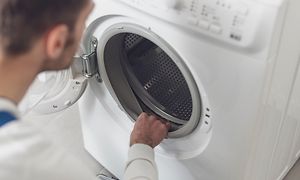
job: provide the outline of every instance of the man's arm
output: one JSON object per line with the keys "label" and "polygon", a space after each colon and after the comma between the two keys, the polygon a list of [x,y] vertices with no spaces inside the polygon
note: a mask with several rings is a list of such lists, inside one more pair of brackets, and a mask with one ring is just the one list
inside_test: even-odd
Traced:
{"label": "man's arm", "polygon": [[168,123],[164,123],[155,116],[151,115],[150,116],[145,113],[142,113],[137,120],[134,128],[131,135],[130,144],[129,157],[127,162],[125,171],[124,180],[158,180],[158,173],[155,162],[154,157],[154,152],[153,148],[155,148],[167,135],[170,124]]}

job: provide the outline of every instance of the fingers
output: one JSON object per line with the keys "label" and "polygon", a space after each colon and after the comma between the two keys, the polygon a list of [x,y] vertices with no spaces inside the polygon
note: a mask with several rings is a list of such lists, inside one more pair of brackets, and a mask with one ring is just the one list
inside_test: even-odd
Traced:
{"label": "fingers", "polygon": [[171,126],[171,125],[168,121],[166,124],[167,129],[170,130]]}
{"label": "fingers", "polygon": [[148,115],[148,114],[144,112],[140,114],[137,120],[137,121],[145,119],[147,119]]}
{"label": "fingers", "polygon": [[149,121],[157,121],[158,119],[156,116],[152,115],[149,116]]}
{"label": "fingers", "polygon": [[146,144],[152,147],[153,148],[157,146],[167,135],[170,128],[170,123],[166,122],[162,120],[158,117],[154,115],[149,115],[146,113],[141,113],[138,118],[135,125],[134,130],[132,131],[130,143],[131,145],[137,143],[141,143]]}
{"label": "fingers", "polygon": [[165,138],[166,137],[168,133],[168,129],[166,125],[167,124],[161,123],[159,129],[160,127],[160,131],[164,134],[163,137]]}
{"label": "fingers", "polygon": [[154,115],[145,113],[146,112],[144,112],[140,114],[137,120],[138,121],[146,121],[150,124],[155,123],[157,121],[162,121],[161,119]]}

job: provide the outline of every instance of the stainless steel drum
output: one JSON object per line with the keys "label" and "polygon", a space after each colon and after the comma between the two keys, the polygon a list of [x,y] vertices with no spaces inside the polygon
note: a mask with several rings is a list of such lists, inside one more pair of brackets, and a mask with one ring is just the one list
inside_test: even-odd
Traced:
{"label": "stainless steel drum", "polygon": [[128,80],[131,85],[132,89],[145,105],[158,115],[172,122],[182,125],[186,123],[190,119],[192,112],[192,98],[186,81],[179,69],[171,58],[159,47],[150,41],[135,34],[126,34],[124,37],[124,52],[126,56],[122,62]]}

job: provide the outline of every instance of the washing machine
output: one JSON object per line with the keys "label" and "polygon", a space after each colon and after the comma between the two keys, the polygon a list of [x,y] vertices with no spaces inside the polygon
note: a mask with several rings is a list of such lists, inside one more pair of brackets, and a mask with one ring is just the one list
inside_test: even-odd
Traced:
{"label": "washing machine", "polygon": [[294,123],[298,123],[300,117],[295,117],[292,123],[285,118],[299,65],[300,38],[299,13],[300,2],[295,0],[117,0],[95,0],[96,7],[88,20],[80,49],[74,59],[74,63],[71,69],[38,77],[42,81],[51,80],[50,92],[40,95],[44,97],[35,108],[35,112],[48,113],[60,111],[71,106],[79,99],[79,110],[86,150],[98,161],[121,180],[124,172],[129,146],[129,137],[136,118],[142,112],[153,113],[172,124],[166,139],[155,150],[160,180],[242,180],[271,180],[283,178],[299,156],[291,157],[300,150],[291,151],[289,147],[294,147],[299,138],[295,136],[297,129]]}

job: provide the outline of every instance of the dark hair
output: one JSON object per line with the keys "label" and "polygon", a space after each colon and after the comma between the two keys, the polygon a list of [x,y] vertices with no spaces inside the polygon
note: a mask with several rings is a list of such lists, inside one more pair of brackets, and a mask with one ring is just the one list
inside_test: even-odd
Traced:
{"label": "dark hair", "polygon": [[39,37],[48,31],[52,27],[58,24],[66,24],[72,32],[78,17],[81,11],[84,7],[87,4],[88,0],[0,0],[0,46],[6,54],[13,55],[17,55],[25,52],[31,49],[33,42]]}

